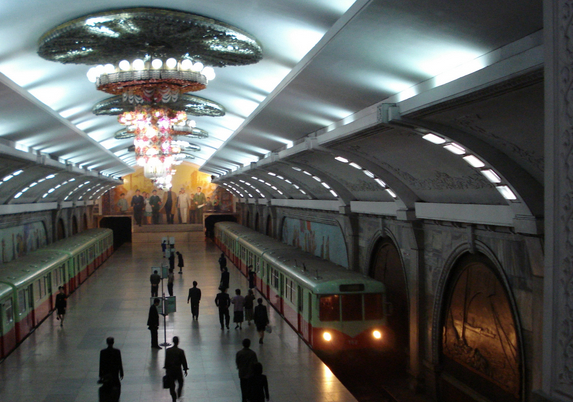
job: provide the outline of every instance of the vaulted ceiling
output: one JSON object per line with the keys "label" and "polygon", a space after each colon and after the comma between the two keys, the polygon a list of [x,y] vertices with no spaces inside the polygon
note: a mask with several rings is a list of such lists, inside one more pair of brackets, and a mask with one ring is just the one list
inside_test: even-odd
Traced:
{"label": "vaulted ceiling", "polygon": [[[345,205],[363,213],[389,213],[399,216],[402,211],[419,210],[419,217],[440,217],[440,209],[426,210],[422,204],[480,204],[499,207],[491,223],[510,223],[522,216],[542,216],[543,156],[543,55],[541,2],[528,0],[516,7],[513,1],[454,2],[443,0],[410,1],[290,0],[197,2],[176,0],[168,2],[169,8],[214,18],[248,32],[262,44],[264,58],[257,64],[216,69],[217,77],[196,95],[218,102],[227,110],[224,117],[196,117],[197,126],[210,134],[208,138],[191,141],[200,148],[191,161],[239,197],[272,200],[278,205],[309,207],[312,200],[330,201],[335,209]],[[113,185],[116,178],[131,172],[136,160],[128,148],[132,141],[113,138],[121,127],[114,116],[94,116],[92,106],[110,96],[98,91],[86,76],[88,66],[51,62],[38,57],[38,39],[48,30],[68,20],[99,11],[133,7],[167,7],[164,1],[109,1],[29,0],[0,3],[0,153],[10,156],[0,174],[19,170],[18,165],[36,165],[40,177],[56,170],[68,176]],[[438,145],[421,138],[430,131],[447,142]],[[453,143],[464,148],[462,154],[453,154],[443,147]],[[46,202],[40,191],[26,202]],[[466,157],[475,156],[484,166],[471,166]],[[500,181],[488,179],[483,170],[492,170]],[[13,200],[17,187],[2,203],[25,202]],[[54,200],[62,200],[65,192],[55,192]],[[505,185],[517,198],[503,194]]]}

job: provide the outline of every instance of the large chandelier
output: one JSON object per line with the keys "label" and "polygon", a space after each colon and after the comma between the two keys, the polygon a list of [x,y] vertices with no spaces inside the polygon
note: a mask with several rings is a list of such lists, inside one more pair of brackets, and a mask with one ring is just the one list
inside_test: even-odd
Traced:
{"label": "large chandelier", "polygon": [[119,114],[118,121],[128,128],[121,135],[125,138],[133,135],[137,164],[145,167],[146,176],[168,185],[172,168],[180,149],[173,139],[174,135],[202,136],[196,128],[184,125],[190,107],[203,108],[204,115],[219,116],[224,114],[224,109],[213,102],[200,98],[193,99],[190,106],[188,93],[205,89],[210,81],[216,77],[213,67],[237,66],[258,63],[262,58],[262,48],[255,38],[240,29],[213,19],[180,11],[142,7],[98,12],[68,21],[48,31],[40,38],[38,54],[45,59],[65,63],[83,64],[91,66],[87,73],[88,79],[96,84],[96,89],[117,96],[106,101],[93,113],[105,115]]}

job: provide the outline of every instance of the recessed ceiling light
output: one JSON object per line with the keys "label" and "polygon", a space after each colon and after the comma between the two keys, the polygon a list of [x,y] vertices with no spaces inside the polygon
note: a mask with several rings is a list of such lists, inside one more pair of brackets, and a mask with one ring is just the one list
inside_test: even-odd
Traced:
{"label": "recessed ceiling light", "polygon": [[431,133],[425,134],[427,135],[422,136],[422,138],[432,143],[437,144],[442,144],[446,142],[447,141],[443,138],[437,135]]}
{"label": "recessed ceiling light", "polygon": [[444,148],[453,153],[458,155],[462,155],[466,153],[466,149],[461,146],[455,143],[451,143],[449,144],[444,146]]}

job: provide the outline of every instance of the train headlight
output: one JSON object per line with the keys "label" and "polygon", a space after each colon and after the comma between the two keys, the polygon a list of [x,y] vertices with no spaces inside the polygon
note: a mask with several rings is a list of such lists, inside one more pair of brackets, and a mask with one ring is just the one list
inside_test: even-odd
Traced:
{"label": "train headlight", "polygon": [[324,332],[323,335],[323,339],[328,342],[332,340],[332,335],[328,332]]}
{"label": "train headlight", "polygon": [[374,330],[372,333],[372,335],[375,339],[380,340],[382,337],[382,333],[378,330]]}

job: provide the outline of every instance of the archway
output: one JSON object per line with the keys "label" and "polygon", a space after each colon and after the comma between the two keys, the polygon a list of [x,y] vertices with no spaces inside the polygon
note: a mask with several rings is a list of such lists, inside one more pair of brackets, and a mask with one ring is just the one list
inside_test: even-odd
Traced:
{"label": "archway", "polygon": [[520,400],[522,382],[521,351],[520,338],[514,309],[508,292],[494,264],[483,254],[472,255],[468,253],[459,258],[452,270],[446,286],[443,301],[440,329],[440,362],[443,370],[440,374],[440,400],[445,402],[478,401],[483,400],[471,396],[477,394],[484,396],[493,402],[516,402]]}
{"label": "archway", "polygon": [[265,232],[266,235],[269,236],[273,237],[272,224],[272,217],[270,214],[267,218]]}
{"label": "archway", "polygon": [[87,214],[84,213],[83,216],[83,230],[85,230],[89,229]]}
{"label": "archway", "polygon": [[257,212],[255,216],[255,226],[254,230],[257,231],[259,231],[259,222],[260,216],[258,212]]}
{"label": "archway", "polygon": [[72,235],[76,235],[78,232],[78,224],[76,216],[74,215],[72,218]]}
{"label": "archway", "polygon": [[380,238],[373,249],[369,276],[381,282],[386,286],[387,298],[387,302],[392,304],[392,313],[388,317],[388,326],[389,332],[385,339],[395,353],[396,363],[400,365],[403,370],[406,366],[409,347],[409,319],[408,296],[406,280],[405,274],[401,259],[400,253],[390,238]]}
{"label": "archway", "polygon": [[244,225],[245,226],[250,228],[252,227],[251,225],[250,216],[250,212],[251,211],[247,210],[246,215],[246,221]]}
{"label": "archway", "polygon": [[66,233],[64,223],[62,219],[59,219],[56,226],[56,241],[60,240],[65,239],[66,235]]}

